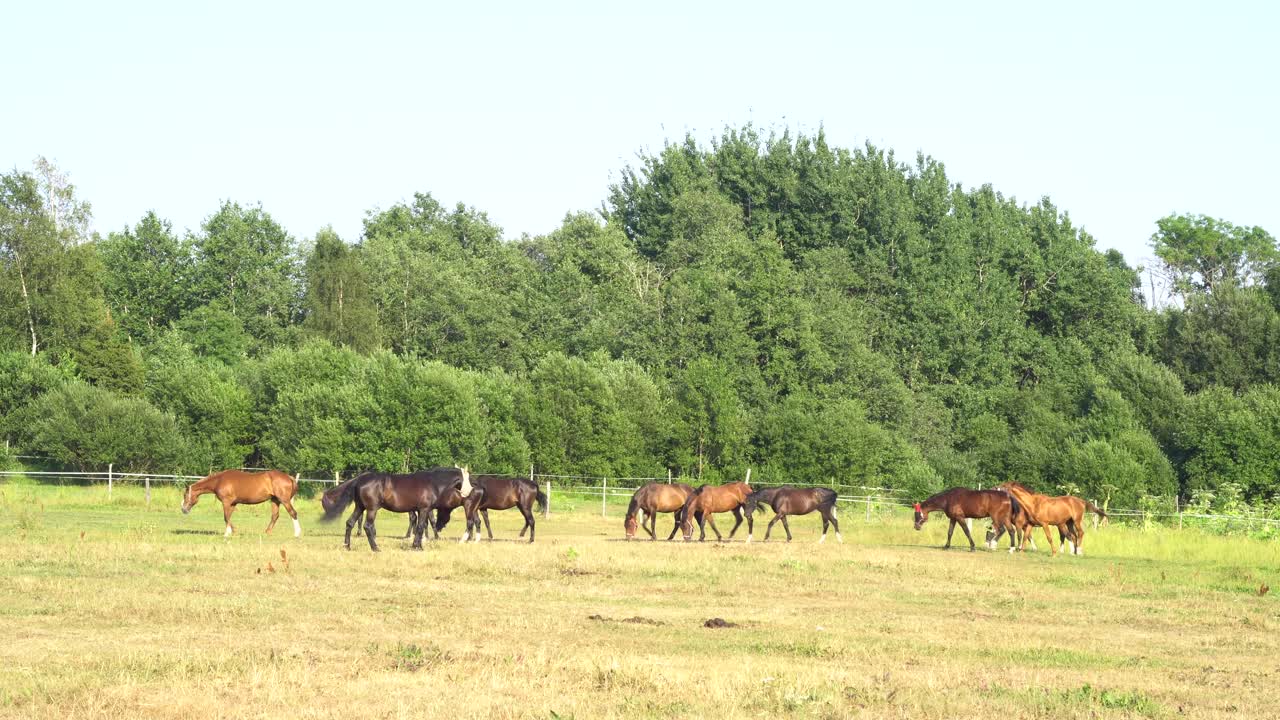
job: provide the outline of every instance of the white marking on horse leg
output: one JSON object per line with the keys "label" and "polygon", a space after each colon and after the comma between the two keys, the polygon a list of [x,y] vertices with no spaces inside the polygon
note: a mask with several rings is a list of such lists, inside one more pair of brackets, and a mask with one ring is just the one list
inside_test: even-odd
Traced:
{"label": "white marking on horse leg", "polygon": [[836,533],[837,541],[842,544],[843,543],[843,539],[841,533],[837,531]]}
{"label": "white marking on horse leg", "polygon": [[295,533],[295,537],[300,537],[301,533],[301,527],[299,521],[295,518],[293,522]]}
{"label": "white marking on horse leg", "polygon": [[752,535],[750,532],[747,537],[745,542],[749,544],[752,540]]}
{"label": "white marking on horse leg", "polygon": [[820,545],[824,542],[826,537],[826,533],[823,533],[820,538],[818,542]]}
{"label": "white marking on horse leg", "polygon": [[461,538],[459,542],[461,543],[465,543],[468,539],[470,534],[469,529],[468,529]]}
{"label": "white marking on horse leg", "polygon": [[475,544],[476,543],[480,542],[481,538],[479,531],[477,531],[474,536],[472,540]]}
{"label": "white marking on horse leg", "polygon": [[225,529],[224,536],[225,537],[229,537],[231,536],[233,532],[232,527],[228,524]]}
{"label": "white marking on horse leg", "polygon": [[1064,548],[1069,547],[1072,554],[1075,554],[1075,546],[1074,542],[1070,540],[1065,540],[1062,547],[1060,547],[1060,552]]}
{"label": "white marking on horse leg", "polygon": [[1030,546],[1033,551],[1037,551],[1038,549],[1036,545],[1034,538],[1030,539],[1029,538],[1029,542]]}

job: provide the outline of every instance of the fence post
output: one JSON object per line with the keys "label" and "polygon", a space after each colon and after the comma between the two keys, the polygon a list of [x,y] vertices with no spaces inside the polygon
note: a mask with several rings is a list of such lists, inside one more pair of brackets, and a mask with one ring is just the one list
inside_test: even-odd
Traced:
{"label": "fence post", "polygon": [[871,499],[870,495],[865,496],[866,504],[866,522],[869,523],[871,518]]}
{"label": "fence post", "polygon": [[150,477],[148,476],[144,478],[145,490],[145,501],[148,508],[149,508],[151,500],[151,492]]}
{"label": "fence post", "polygon": [[672,480],[672,472],[670,468],[668,468],[667,471],[667,485],[671,484]]}
{"label": "fence post", "polygon": [[607,477],[602,478],[602,517],[605,517],[606,513],[607,487]]}
{"label": "fence post", "polygon": [[113,486],[113,464],[109,463],[108,468],[108,497],[109,502],[112,496]]}
{"label": "fence post", "polygon": [[745,483],[749,485],[751,474],[751,468],[747,468],[746,474],[744,482]]}

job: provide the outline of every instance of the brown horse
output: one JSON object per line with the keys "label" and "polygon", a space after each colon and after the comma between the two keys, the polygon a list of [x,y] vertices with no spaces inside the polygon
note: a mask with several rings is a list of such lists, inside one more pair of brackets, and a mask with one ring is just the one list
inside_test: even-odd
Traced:
{"label": "brown horse", "polygon": [[225,525],[225,537],[233,534],[231,516],[235,506],[259,504],[268,500],[272,501],[272,514],[265,533],[270,533],[278,518],[280,506],[283,505],[293,521],[296,538],[301,532],[297,514],[291,502],[298,488],[296,480],[283,472],[276,470],[252,473],[236,469],[228,469],[208,476],[187,488],[180,510],[187,515],[202,494],[214,493],[223,505]]}
{"label": "brown horse", "polygon": [[482,516],[489,539],[493,539],[487,510],[505,510],[517,507],[526,521],[518,537],[523,537],[527,529],[529,533],[529,543],[534,543],[535,521],[532,509],[535,502],[545,512],[547,500],[545,493],[537,487],[535,482],[527,478],[490,475],[478,475],[471,478],[473,490],[463,503],[467,521],[467,531],[459,542],[465,542],[472,533],[477,543],[480,539],[478,514]]}
{"label": "brown horse", "polygon": [[930,511],[941,511],[946,514],[950,521],[944,550],[950,548],[954,529],[958,523],[970,542],[972,553],[976,548],[966,520],[986,517],[990,517],[993,523],[1011,533],[1011,549],[1014,545],[1012,516],[1018,512],[1020,507],[1015,497],[1000,490],[974,490],[956,487],[936,494],[914,505],[914,527],[918,532],[927,521]]}
{"label": "brown horse", "polygon": [[697,519],[700,534],[699,541],[705,540],[705,524],[709,523],[719,542],[724,540],[714,522],[713,514],[719,512],[733,512],[736,522],[729,535],[730,539],[743,522],[741,507],[753,490],[746,482],[735,482],[719,486],[702,486],[689,495],[683,508],[684,515],[682,525],[684,539],[687,543],[692,540],[693,521]]}
{"label": "brown horse", "polygon": [[656,533],[657,513],[675,513],[675,519],[671,533],[666,540],[671,541],[680,527],[683,517],[682,513],[685,502],[694,491],[689,485],[678,483],[663,483],[653,482],[640,487],[633,495],[624,520],[625,537],[628,541],[635,537],[637,526],[641,527],[651,536],[651,540],[656,541]]}
{"label": "brown horse", "polygon": [[788,515],[804,515],[817,511],[821,514],[823,521],[823,531],[818,543],[824,543],[829,525],[834,527],[838,541],[843,542],[836,517],[836,509],[837,493],[829,488],[797,488],[785,486],[777,488],[770,488],[757,491],[747,497],[742,508],[748,520],[749,530],[747,542],[751,541],[753,532],[752,521],[753,514],[764,504],[768,504],[775,512],[775,516],[769,523],[766,529],[765,541],[768,541],[773,525],[781,520],[789,543],[792,539],[787,520]]}
{"label": "brown horse", "polygon": [[393,512],[418,511],[418,521],[414,530],[413,548],[421,550],[423,535],[432,509],[436,508],[444,497],[455,491],[464,497],[471,492],[469,472],[464,468],[435,468],[408,474],[365,473],[324,493],[321,501],[325,512],[323,520],[327,522],[337,518],[348,505],[354,503],[355,509],[347,521],[344,545],[349,550],[352,529],[362,514],[365,534],[372,551],[377,552],[375,519],[378,511],[383,508]]}
{"label": "brown horse", "polygon": [[[1042,527],[1052,554],[1056,555],[1058,548],[1053,545],[1049,526],[1058,526],[1064,549],[1070,541],[1072,554],[1083,554],[1082,545],[1085,531],[1083,517],[1086,510],[1094,512],[1103,520],[1107,519],[1106,513],[1088,501],[1072,496],[1048,496],[1036,493],[1018,482],[1008,482],[999,486],[1018,500],[1026,510],[1024,523],[1022,528],[1024,534],[1021,548],[1025,549],[1027,528],[1036,525]],[[1067,530],[1064,538],[1063,527]]]}

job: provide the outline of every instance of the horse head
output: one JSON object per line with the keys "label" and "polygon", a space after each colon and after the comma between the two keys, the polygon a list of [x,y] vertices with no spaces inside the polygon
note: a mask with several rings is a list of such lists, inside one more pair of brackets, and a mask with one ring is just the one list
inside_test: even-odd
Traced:
{"label": "horse head", "polygon": [[919,531],[928,519],[928,512],[923,509],[920,503],[914,503],[914,529]]}
{"label": "horse head", "polygon": [[193,496],[192,491],[194,487],[194,483],[187,487],[181,506],[181,512],[184,514],[189,514],[193,506],[196,504],[197,496]]}
{"label": "horse head", "polygon": [[625,518],[624,523],[625,537],[628,541],[634,539],[638,525],[637,514],[628,514]]}

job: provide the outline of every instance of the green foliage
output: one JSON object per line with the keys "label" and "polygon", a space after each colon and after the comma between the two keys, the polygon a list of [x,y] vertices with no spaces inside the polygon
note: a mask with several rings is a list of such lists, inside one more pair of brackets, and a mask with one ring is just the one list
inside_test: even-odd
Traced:
{"label": "green foliage", "polygon": [[377,348],[379,341],[376,308],[373,303],[367,268],[360,262],[359,251],[348,246],[328,227],[317,233],[314,245],[305,263],[306,295],[304,302],[304,327],[311,332],[340,346],[347,346],[361,352],[367,352]]}
{"label": "green foliage", "polygon": [[69,382],[41,395],[20,411],[21,426],[19,432],[21,447],[30,452],[37,452],[84,470],[105,469],[110,462],[120,471],[141,472],[166,472],[182,467],[189,451],[174,417],[156,408],[144,399],[125,397],[108,390],[79,382]]}
{"label": "green foliage", "polygon": [[1150,238],[1155,252],[1174,281],[1174,289],[1185,295],[1216,292],[1225,289],[1238,289],[1256,283],[1280,258],[1275,239],[1262,228],[1236,226],[1227,221],[1202,215],[1170,215],[1157,221],[1158,231]]}

